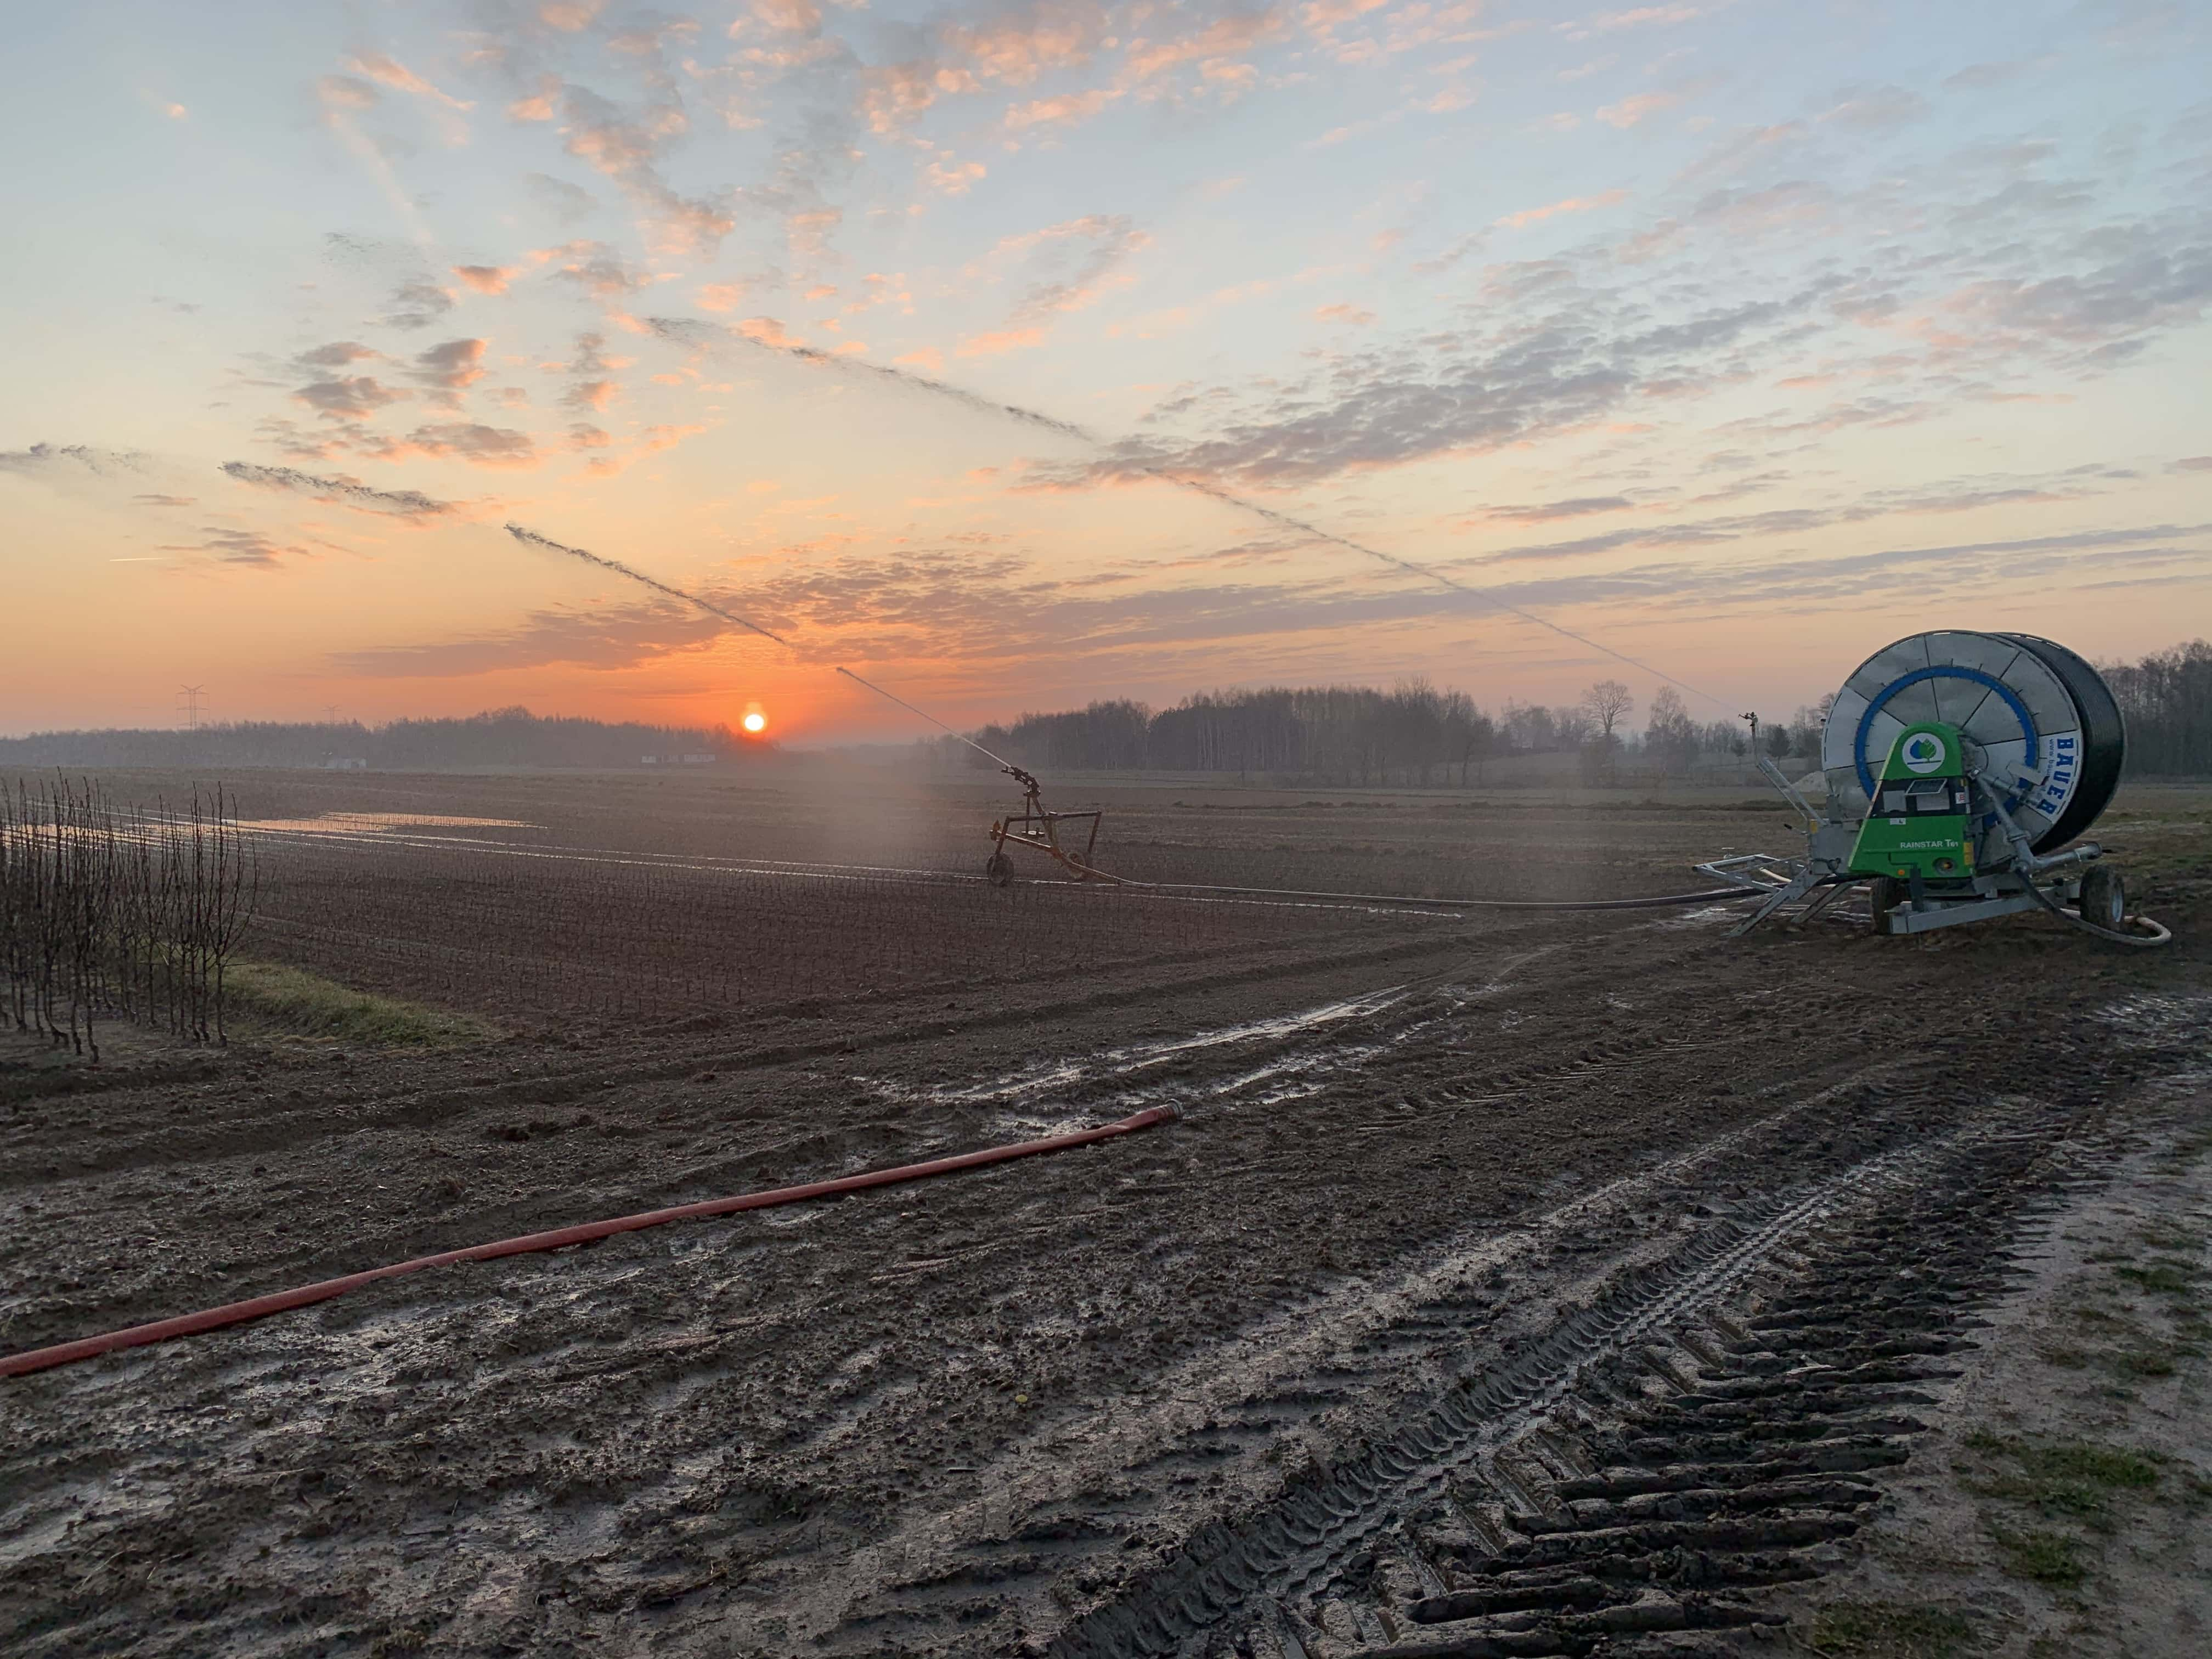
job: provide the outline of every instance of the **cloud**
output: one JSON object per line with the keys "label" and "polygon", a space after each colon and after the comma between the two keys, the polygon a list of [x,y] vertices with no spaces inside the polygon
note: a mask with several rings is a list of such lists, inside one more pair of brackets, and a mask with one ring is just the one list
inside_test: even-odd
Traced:
{"label": "cloud", "polygon": [[1024,131],[1042,127],[1070,126],[1088,120],[1123,95],[1120,88],[1097,87],[1079,93],[1067,93],[1007,107],[1001,124],[1010,131]]}
{"label": "cloud", "polygon": [[1674,4],[1644,7],[1603,13],[1583,21],[1557,24],[1558,31],[1572,41],[1632,28],[1683,24],[1695,20],[1717,8]]}
{"label": "cloud", "polygon": [[416,457],[455,459],[490,469],[526,470],[535,467],[542,459],[532,437],[527,433],[469,422],[420,425],[401,440],[366,434],[354,446],[362,453],[380,460],[396,462]]}
{"label": "cloud", "polygon": [[[291,468],[234,461],[222,464],[221,470],[236,480],[256,487],[301,494],[386,515],[421,521],[450,516],[457,511],[456,503],[437,500],[416,490],[386,491],[368,487],[351,478],[317,477]],[[158,498],[169,504],[190,504],[173,498]]]}
{"label": "cloud", "polygon": [[1047,323],[1055,316],[1087,307],[1099,297],[1124,262],[1150,244],[1151,238],[1124,216],[1092,215],[1054,224],[1040,230],[1003,240],[993,252],[993,260],[1020,256],[1034,274],[1032,283],[1015,307],[1009,319],[1017,332]]}
{"label": "cloud", "polygon": [[388,404],[405,399],[410,394],[404,391],[383,386],[373,377],[366,375],[326,379],[298,388],[291,394],[294,399],[307,406],[326,419],[347,422],[364,421]]}
{"label": "cloud", "polygon": [[570,409],[605,411],[622,390],[609,371],[613,366],[600,355],[605,338],[594,332],[578,336],[576,353],[569,366],[574,379],[562,402]]}
{"label": "cloud", "polygon": [[349,55],[347,64],[357,73],[398,90],[439,101],[457,111],[466,111],[474,107],[472,103],[452,97],[392,58],[374,52],[356,52]]}
{"label": "cloud", "polygon": [[532,173],[525,176],[525,185],[544,208],[564,223],[572,223],[591,214],[598,206],[598,199],[588,191],[574,184],[542,173]]}
{"label": "cloud", "polygon": [[466,287],[483,295],[501,295],[507,291],[512,278],[518,274],[520,268],[476,264],[452,266],[452,271]]}
{"label": "cloud", "polygon": [[589,27],[604,8],[605,0],[542,0],[537,10],[538,17],[547,27],[566,33],[577,33]]}
{"label": "cloud", "polygon": [[380,100],[374,88],[364,82],[350,76],[332,75],[322,77],[318,83],[319,94],[326,109],[359,111],[374,107]]}
{"label": "cloud", "polygon": [[1376,319],[1375,313],[1346,303],[1337,303],[1317,307],[1312,314],[1316,320],[1339,323],[1353,326],[1363,326],[1373,324]]}
{"label": "cloud", "polygon": [[639,209],[659,252],[695,258],[710,258],[736,223],[726,208],[711,200],[684,197],[668,185],[656,165],[661,148],[689,125],[678,105],[663,106],[655,112],[652,126],[628,118],[616,105],[584,88],[570,84],[562,90],[563,134],[568,151],[615,182]]}
{"label": "cloud", "polygon": [[458,410],[461,404],[460,393],[485,377],[483,362],[487,342],[480,338],[457,338],[427,349],[417,355],[410,375],[418,382],[434,388],[433,401],[441,407]]}
{"label": "cloud", "polygon": [[344,368],[355,362],[378,358],[382,355],[370,348],[355,342],[334,342],[299,354],[293,361],[301,368],[317,370]]}
{"label": "cloud", "polygon": [[1856,132],[1869,133],[1893,131],[1928,114],[1930,106],[1918,94],[1893,85],[1850,90],[1840,96],[1838,101],[1820,117],[1820,120]]}
{"label": "cloud", "polygon": [[1492,520],[1529,524],[1628,509],[1632,504],[1625,495],[1571,498],[1530,506],[1498,507],[1487,509],[1483,516]]}
{"label": "cloud", "polygon": [[650,285],[651,278],[630,270],[616,250],[602,241],[576,240],[557,247],[533,250],[528,257],[534,264],[552,266],[554,276],[574,283],[602,301],[614,301]]}
{"label": "cloud", "polygon": [[1046,331],[1042,328],[1033,327],[981,333],[967,338],[957,347],[957,355],[963,357],[997,355],[1042,346]]}
{"label": "cloud", "polygon": [[924,170],[925,179],[933,191],[950,197],[965,196],[975,181],[988,176],[988,167],[981,161],[957,162],[948,155],[945,159],[930,162]]}
{"label": "cloud", "polygon": [[394,289],[389,304],[394,308],[383,320],[386,325],[405,330],[430,326],[454,307],[453,296],[428,280],[418,279],[404,282]]}
{"label": "cloud", "polygon": [[117,451],[82,445],[57,446],[41,442],[17,451],[0,451],[0,471],[31,477],[85,477],[103,480],[121,479],[143,472],[146,457],[138,453]]}
{"label": "cloud", "polygon": [[529,612],[520,625],[512,630],[429,644],[380,647],[337,653],[331,665],[348,674],[379,678],[447,678],[566,664],[607,672],[709,646],[728,631],[725,624],[674,600],[649,602],[588,608],[552,608]]}
{"label": "cloud", "polygon": [[267,570],[280,568],[285,557],[312,556],[304,547],[278,543],[257,532],[214,526],[204,526],[199,532],[204,539],[198,543],[160,545],[159,551],[186,555],[195,563]]}
{"label": "cloud", "polygon": [[1524,210],[1503,216],[1493,222],[1497,228],[1518,228],[1559,216],[1585,212],[1618,204],[1626,199],[1627,192],[1622,188],[1614,188],[1590,196],[1565,198],[1544,206]]}
{"label": "cloud", "polygon": [[1651,93],[1632,95],[1613,104],[1599,108],[1595,112],[1596,119],[1623,131],[1632,129],[1650,117],[1679,105],[1682,100],[1678,94]]}
{"label": "cloud", "polygon": [[2177,471],[2212,471],[2212,454],[2180,459],[2172,463],[2170,470]]}
{"label": "cloud", "polygon": [[741,281],[705,285],[696,291],[695,301],[702,308],[711,312],[724,313],[732,310],[744,302],[749,286]]}
{"label": "cloud", "polygon": [[460,115],[474,107],[473,103],[452,97],[420,76],[387,56],[367,51],[350,53],[347,66],[369,80],[418,98],[435,106],[432,112],[446,143],[457,147],[467,143],[469,129]]}

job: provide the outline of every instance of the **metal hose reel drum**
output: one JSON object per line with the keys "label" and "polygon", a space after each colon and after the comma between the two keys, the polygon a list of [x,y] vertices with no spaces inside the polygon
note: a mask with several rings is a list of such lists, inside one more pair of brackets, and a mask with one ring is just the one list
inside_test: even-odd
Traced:
{"label": "metal hose reel drum", "polygon": [[1817,808],[1767,759],[1759,767],[1804,819],[1808,853],[1802,860],[1742,854],[1698,866],[1701,872],[1762,891],[1764,902],[1735,932],[1748,932],[1789,905],[1802,905],[1801,925],[1850,888],[1867,890],[1876,933],[1905,935],[2039,909],[2112,943],[2154,946],[2171,941],[2168,929],[2127,911],[2124,883],[2098,843],[2081,839],[2110,803],[2119,782],[2127,745],[2120,708],[2095,669],[2074,652],[2032,635],[1959,630],[1919,633],[1890,645],[1860,664],[1833,698],[1822,739],[1826,799]]}
{"label": "metal hose reel drum", "polygon": [[[2119,784],[2126,737],[2119,708],[2100,675],[2079,655],[2049,641],[2024,634],[1941,631],[1914,635],[1876,652],[1850,675],[1835,698],[1824,733],[1821,760],[1833,811],[1856,819],[1867,811],[1875,782],[1899,734],[1915,724],[1938,720],[1959,728],[2037,854],[2051,852],[2083,835],[2104,811]],[[1985,866],[2002,862],[2007,838],[1993,823],[1984,830],[1982,861]]]}

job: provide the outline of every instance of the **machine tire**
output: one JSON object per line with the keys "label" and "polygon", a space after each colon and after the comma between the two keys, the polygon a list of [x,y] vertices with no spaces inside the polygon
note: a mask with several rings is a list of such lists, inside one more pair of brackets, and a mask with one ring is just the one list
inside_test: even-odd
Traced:
{"label": "machine tire", "polygon": [[2101,864],[2092,866],[2083,877],[2077,908],[2082,919],[2092,925],[2114,933],[2122,930],[2126,913],[2124,885],[2119,872]]}
{"label": "machine tire", "polygon": [[1891,877],[1875,878],[1870,885],[1870,902],[1875,915],[1879,918],[1909,901],[1909,890],[1906,884]]}
{"label": "machine tire", "polygon": [[991,884],[1001,888],[1010,885],[1012,878],[1013,868],[1012,860],[1002,852],[994,854],[986,864],[985,873]]}

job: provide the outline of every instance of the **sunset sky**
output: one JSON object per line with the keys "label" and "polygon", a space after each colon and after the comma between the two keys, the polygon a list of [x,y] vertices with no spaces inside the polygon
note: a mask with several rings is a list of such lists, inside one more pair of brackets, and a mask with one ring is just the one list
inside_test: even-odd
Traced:
{"label": "sunset sky", "polygon": [[[90,4],[15,9],[0,112],[9,257],[0,262],[0,557],[8,617],[0,730],[172,723],[185,683],[215,719],[389,718],[523,703],[539,712],[732,724],[758,702],[785,739],[908,738],[927,728],[829,671],[845,664],[962,725],[1117,696],[1164,703],[1204,687],[1429,677],[1482,701],[1564,701],[1608,673],[1649,697],[1656,668],[1711,695],[1701,718],[1809,702],[1892,637],[1936,625],[2031,630],[2106,659],[2212,633],[2212,9],[2191,3],[1721,3],[1600,7],[1340,0],[1299,3],[726,3],[667,11],[595,0]],[[503,531],[509,522],[705,595],[788,647]]]}

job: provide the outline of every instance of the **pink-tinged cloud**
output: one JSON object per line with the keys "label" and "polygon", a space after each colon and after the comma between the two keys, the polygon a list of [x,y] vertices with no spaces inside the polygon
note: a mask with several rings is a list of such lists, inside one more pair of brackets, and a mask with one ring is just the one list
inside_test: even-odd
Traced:
{"label": "pink-tinged cloud", "polygon": [[787,216],[786,225],[787,237],[794,258],[818,258],[829,252],[829,237],[842,220],[842,210],[835,207],[799,210]]}
{"label": "pink-tinged cloud", "polygon": [[805,340],[790,335],[780,320],[767,317],[756,317],[742,320],[736,326],[737,331],[744,337],[763,345],[787,349],[805,347]]}
{"label": "pink-tinged cloud", "polygon": [[1044,329],[1032,327],[983,333],[963,341],[957,349],[957,355],[963,357],[998,355],[1038,347],[1043,343]]}
{"label": "pink-tinged cloud", "polygon": [[1614,104],[1601,107],[1595,112],[1597,119],[1622,131],[1631,129],[1650,117],[1678,105],[1682,100],[1677,94],[1642,94],[1631,96]]}
{"label": "pink-tinged cloud", "polygon": [[1137,82],[1147,81],[1185,63],[1237,56],[1284,32],[1286,26],[1283,14],[1269,9],[1219,18],[1197,33],[1171,40],[1132,40],[1125,59],[1127,74]]}
{"label": "pink-tinged cloud", "polygon": [[538,8],[538,18],[550,27],[566,33],[580,32],[593,21],[604,8],[605,0],[544,0]]}
{"label": "pink-tinged cloud", "polygon": [[1591,196],[1566,198],[1544,206],[1525,210],[1502,217],[1494,222],[1498,228],[1518,228],[1560,216],[1584,212],[1614,205],[1626,199],[1627,193],[1624,189],[1615,188]]}
{"label": "pink-tinged cloud", "polygon": [[1338,323],[1355,326],[1364,326],[1376,322],[1376,313],[1347,303],[1336,303],[1316,308],[1313,313],[1316,320]]}
{"label": "pink-tinged cloud", "polygon": [[980,161],[957,162],[948,159],[932,162],[925,168],[925,178],[930,187],[939,193],[951,197],[966,196],[975,181],[988,176],[988,167]]}
{"label": "pink-tinged cloud", "polygon": [[892,361],[898,365],[909,365],[921,368],[932,374],[941,373],[944,362],[942,352],[934,348],[923,348],[898,356]]}
{"label": "pink-tinged cloud", "polygon": [[160,544],[158,550],[185,555],[191,564],[205,568],[210,566],[270,570],[281,568],[283,560],[287,556],[312,557],[305,548],[276,542],[259,532],[222,526],[201,526],[202,542],[185,544]]}
{"label": "pink-tinged cloud", "polygon": [[695,301],[702,309],[719,313],[731,312],[744,301],[747,290],[747,284],[737,282],[702,286],[696,292]]}
{"label": "pink-tinged cloud", "polygon": [[550,121],[554,118],[560,86],[557,77],[548,76],[541,76],[536,92],[508,103],[505,112],[512,120],[532,123]]}
{"label": "pink-tinged cloud", "polygon": [[512,278],[518,274],[520,268],[484,265],[457,265],[451,268],[453,272],[465,285],[480,295],[499,295],[507,293]]}
{"label": "pink-tinged cloud", "polygon": [[556,275],[577,284],[604,302],[649,285],[650,278],[629,269],[614,249],[602,242],[579,240],[557,247],[532,250],[529,256],[532,264],[552,265]]}
{"label": "pink-tinged cloud", "polygon": [[326,110],[365,110],[374,106],[379,100],[374,88],[363,81],[347,76],[332,75],[324,76],[317,82],[319,95]]}
{"label": "pink-tinged cloud", "polygon": [[458,389],[471,386],[484,376],[482,363],[487,343],[484,339],[471,337],[453,340],[425,349],[416,356],[418,376],[444,387]]}
{"label": "pink-tinged cloud", "polygon": [[585,471],[597,476],[613,475],[649,455],[661,452],[709,429],[706,424],[684,425],[662,424],[647,427],[641,436],[617,454],[588,461]]}
{"label": "pink-tinged cloud", "polygon": [[458,459],[471,465],[500,470],[526,470],[537,466],[541,459],[532,438],[526,433],[468,422],[420,426],[402,440],[390,440],[375,434],[362,441],[362,453],[392,463],[420,457]]}
{"label": "pink-tinged cloud", "polygon": [[1009,131],[1022,131],[1041,127],[1072,126],[1093,118],[1122,95],[1119,88],[1097,88],[1079,93],[1065,94],[1007,108],[1002,125]]}
{"label": "pink-tinged cloud", "polygon": [[568,151],[615,182],[640,210],[659,252],[689,257],[710,257],[736,224],[733,216],[715,202],[681,196],[664,180],[656,165],[662,145],[684,133],[688,125],[679,106],[655,106],[648,125],[626,118],[617,106],[586,88],[569,84],[563,88],[562,100],[562,131]]}
{"label": "pink-tinged cloud", "polygon": [[373,52],[356,52],[349,56],[348,65],[358,74],[393,88],[441,102],[454,110],[465,111],[474,107],[471,102],[458,100],[389,57]]}
{"label": "pink-tinged cloud", "polygon": [[818,31],[822,18],[821,9],[811,0],[752,0],[753,15],[770,27],[781,32],[811,33]]}
{"label": "pink-tinged cloud", "polygon": [[1047,70],[1075,68],[1088,61],[1109,31],[1112,21],[1107,8],[1093,0],[1063,0],[1062,3],[1040,7],[973,26],[951,26],[942,32],[945,56],[976,80],[1025,86]]}
{"label": "pink-tinged cloud", "polygon": [[370,376],[342,376],[308,384],[293,392],[294,400],[303,404],[327,419],[349,422],[364,421],[386,405],[407,398],[406,392],[385,386]]}
{"label": "pink-tinged cloud", "polygon": [[381,354],[364,345],[352,342],[335,342],[301,353],[294,361],[302,368],[318,369],[342,368],[356,361],[378,358]]}

